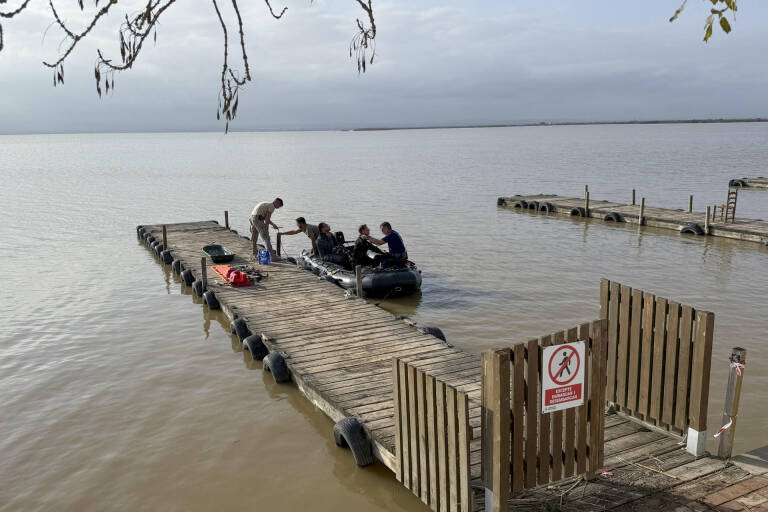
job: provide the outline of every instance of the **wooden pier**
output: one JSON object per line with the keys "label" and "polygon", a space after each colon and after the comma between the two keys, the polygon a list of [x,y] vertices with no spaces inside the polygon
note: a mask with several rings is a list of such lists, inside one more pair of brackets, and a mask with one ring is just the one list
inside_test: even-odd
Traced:
{"label": "wooden pier", "polygon": [[732,187],[755,188],[760,189],[768,189],[768,178],[762,177],[746,177],[742,178],[736,178],[729,181],[729,186]]}
{"label": "wooden pier", "polygon": [[709,208],[705,211],[696,212],[657,207],[645,204],[644,198],[639,204],[632,204],[590,199],[588,191],[582,198],[543,194],[535,195],[518,195],[507,197],[499,197],[497,201],[498,206],[517,210],[523,212],[531,212],[597,219],[617,224],[641,225],[673,230],[682,234],[705,235],[751,241],[768,244],[768,222],[763,220],[740,218],[737,213],[734,222],[724,222],[718,215],[713,219]]}
{"label": "wooden pier", "polygon": [[[616,363],[624,352],[624,330],[614,323],[625,316],[625,305],[618,295],[625,287],[604,282],[602,289],[604,319],[493,352],[497,373],[487,372],[486,356],[462,351],[373,305],[346,293],[335,285],[286,261],[258,266],[251,256],[252,241],[213,221],[139,226],[144,244],[162,245],[177,265],[204,279],[206,291],[212,291],[229,320],[243,319],[252,333],[260,335],[269,352],[283,354],[292,380],[306,397],[335,422],[352,416],[360,420],[375,457],[433,510],[472,510],[518,508],[522,510],[606,510],[660,496],[697,501],[751,476],[745,470],[719,459],[688,453],[679,431],[651,417],[645,419],[609,386],[607,397],[600,380],[607,378],[616,385]],[[583,406],[551,418],[538,410],[535,366],[537,347],[577,339],[587,339],[590,346],[590,396]],[[250,287],[232,287],[214,271],[203,272],[201,247],[216,242],[238,254],[231,264],[255,266],[266,278]],[[677,417],[672,425],[706,430],[706,399],[709,367],[707,362],[706,379],[693,376],[694,388],[677,391],[692,416]],[[696,332],[687,365],[710,356],[698,338],[711,345],[711,327],[687,317],[688,327]],[[483,434],[492,424],[511,433],[512,459],[502,440]],[[607,373],[598,366],[608,357]],[[563,205],[555,196],[542,196]],[[504,411],[510,411],[494,416],[491,410]],[[492,398],[503,398],[493,406]]]}

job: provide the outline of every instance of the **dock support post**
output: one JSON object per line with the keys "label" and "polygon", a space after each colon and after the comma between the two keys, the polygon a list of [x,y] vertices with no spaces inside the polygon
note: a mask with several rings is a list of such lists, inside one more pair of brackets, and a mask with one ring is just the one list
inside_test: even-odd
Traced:
{"label": "dock support post", "polygon": [[636,205],[636,190],[634,189],[632,189],[632,204],[633,206]]}
{"label": "dock support post", "polygon": [[167,231],[166,226],[167,225],[163,225],[162,228],[162,238],[163,250],[169,249],[168,248]]}
{"label": "dock support post", "polygon": [[207,262],[206,257],[202,257],[201,260],[201,279],[203,288],[203,292],[207,290]]}
{"label": "dock support post", "polygon": [[691,213],[692,213],[693,207],[693,200],[694,196],[690,194],[689,199],[689,203],[688,212]]}
{"label": "dock support post", "polygon": [[225,227],[226,229],[230,229],[229,223],[228,212],[226,209],[224,212]]}
{"label": "dock support post", "polygon": [[725,459],[729,459],[732,454],[735,434],[736,422],[738,413],[743,376],[744,369],[742,365],[746,364],[746,350],[740,347],[733,347],[730,358],[731,364],[723,412],[723,425],[727,425],[730,421],[730,427],[719,436],[718,457]]}
{"label": "dock support post", "polygon": [[585,213],[585,217],[589,217],[590,216],[589,209],[589,192],[587,189],[585,192],[585,207],[584,205]]}
{"label": "dock support post", "polygon": [[704,229],[705,235],[709,235],[710,233],[710,225],[709,227],[710,221],[710,217],[711,207],[707,205],[706,215],[704,225]]}
{"label": "dock support post", "polygon": [[282,256],[281,255],[281,235],[282,235],[279,231],[276,236],[276,252],[278,257]]}
{"label": "dock support post", "polygon": [[507,512],[510,488],[510,349],[491,349],[482,353],[481,418],[482,445],[481,450],[481,468],[482,482],[485,492],[485,510],[489,512]]}
{"label": "dock support post", "polygon": [[362,283],[362,268],[360,264],[355,267],[356,283],[356,293],[359,298],[364,299],[364,293]]}
{"label": "dock support post", "polygon": [[641,199],[640,209],[640,213],[638,219],[638,223],[641,227],[644,223],[644,217],[645,203],[645,199],[643,196]]}

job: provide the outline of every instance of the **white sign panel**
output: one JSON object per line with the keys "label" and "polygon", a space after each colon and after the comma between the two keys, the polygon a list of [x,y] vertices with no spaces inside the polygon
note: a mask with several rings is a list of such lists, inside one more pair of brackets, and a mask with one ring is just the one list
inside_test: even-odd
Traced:
{"label": "white sign panel", "polygon": [[584,401],[584,380],[586,357],[584,340],[554,346],[544,347],[542,351],[542,412],[547,413],[583,405]]}

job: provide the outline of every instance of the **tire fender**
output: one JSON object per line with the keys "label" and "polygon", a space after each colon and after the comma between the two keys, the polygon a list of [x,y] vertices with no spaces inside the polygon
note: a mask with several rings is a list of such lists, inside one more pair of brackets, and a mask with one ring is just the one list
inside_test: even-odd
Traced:
{"label": "tire fender", "polygon": [[216,310],[220,309],[220,305],[218,300],[215,294],[212,290],[208,290],[203,293],[202,299],[203,297],[203,303],[207,305],[211,310]]}
{"label": "tire fender", "polygon": [[231,322],[230,326],[231,330],[231,333],[236,334],[241,342],[246,338],[252,334],[247,325],[246,320],[239,318]]}
{"label": "tire fender", "polygon": [[202,280],[195,280],[192,284],[192,289],[194,292],[198,297],[202,297],[203,293],[205,290],[203,288],[203,284]]}
{"label": "tire fender", "polygon": [[680,231],[681,234],[690,234],[698,236],[704,235],[705,233],[702,227],[698,224],[690,224],[690,225],[683,227]]}
{"label": "tire fender", "polygon": [[527,201],[523,200],[518,200],[513,204],[513,208],[527,209],[528,208],[528,204]]}
{"label": "tire fender", "polygon": [[261,334],[252,334],[243,340],[242,345],[244,350],[249,351],[254,360],[263,360],[268,355],[269,351],[263,342]]}
{"label": "tire fender", "polygon": [[193,271],[191,269],[187,269],[182,272],[181,277],[183,281],[187,286],[191,286],[195,279]]}
{"label": "tire fender", "polygon": [[625,222],[623,218],[620,213],[616,212],[610,212],[604,216],[604,221],[608,221],[620,223],[621,222]]}
{"label": "tire fender", "polygon": [[546,203],[541,203],[540,202],[538,211],[541,212],[549,213],[554,212],[554,207],[551,203],[545,202]]}
{"label": "tire fender", "polygon": [[162,251],[160,255],[162,259],[164,264],[171,264],[173,261],[173,257],[171,253],[171,251],[166,249]]}
{"label": "tire fender", "polygon": [[283,355],[277,352],[272,352],[265,356],[263,360],[263,365],[265,371],[271,372],[276,383],[285,383],[291,381],[290,372],[284,359]]}
{"label": "tire fender", "polygon": [[444,334],[440,328],[434,327],[419,327],[418,330],[421,333],[427,335],[431,335],[445,342],[447,341]]}
{"label": "tire fender", "polygon": [[361,467],[368,466],[374,462],[370,439],[368,439],[360,421],[354,417],[348,417],[341,420],[334,425],[333,433],[335,444],[340,447],[350,449],[354,458],[356,464]]}
{"label": "tire fender", "polygon": [[173,272],[177,275],[181,275],[182,270],[183,268],[181,260],[176,259],[172,263],[172,268]]}
{"label": "tire fender", "polygon": [[571,216],[586,217],[586,210],[582,207],[576,207],[571,209],[570,214]]}

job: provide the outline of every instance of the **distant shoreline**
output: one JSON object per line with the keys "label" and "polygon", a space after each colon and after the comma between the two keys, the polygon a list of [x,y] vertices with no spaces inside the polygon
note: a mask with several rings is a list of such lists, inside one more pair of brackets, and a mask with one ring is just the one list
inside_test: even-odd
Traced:
{"label": "distant shoreline", "polygon": [[488,128],[511,127],[556,126],[612,125],[642,125],[665,124],[701,124],[724,123],[735,123],[768,122],[768,118],[756,118],[722,119],[701,119],[679,120],[648,120],[644,121],[640,120],[620,121],[548,122],[511,123],[501,124],[445,125],[425,126],[403,127],[371,127],[350,129],[345,131],[375,131],[398,130],[454,129],[463,128]]}

